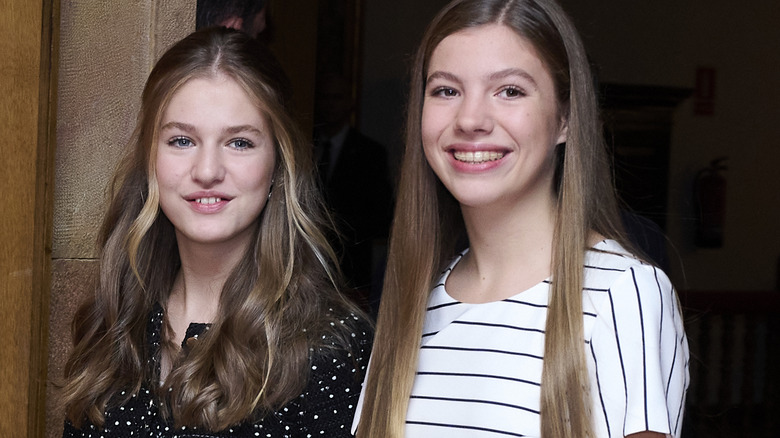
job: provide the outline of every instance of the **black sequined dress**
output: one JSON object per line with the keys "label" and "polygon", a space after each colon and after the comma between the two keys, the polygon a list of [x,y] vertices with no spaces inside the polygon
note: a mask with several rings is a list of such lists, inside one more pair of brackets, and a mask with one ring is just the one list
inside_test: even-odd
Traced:
{"label": "black sequined dress", "polygon": [[[303,393],[276,412],[268,415],[258,422],[246,423],[218,432],[212,432],[196,428],[175,428],[160,416],[157,397],[150,390],[151,386],[146,385],[125,404],[107,411],[105,425],[102,429],[90,424],[83,425],[81,429],[76,429],[69,421],[65,422],[63,438],[213,438],[262,437],[266,438],[351,437],[350,429],[363,378],[371,348],[371,330],[369,324],[354,316],[350,316],[359,328],[352,333],[355,347],[352,351],[325,349],[313,352],[309,379]],[[154,366],[159,367],[160,337],[163,319],[163,309],[157,305],[150,316],[148,335],[152,348]],[[196,338],[209,328],[208,324],[191,323],[188,328],[183,345],[185,349],[187,340]]]}

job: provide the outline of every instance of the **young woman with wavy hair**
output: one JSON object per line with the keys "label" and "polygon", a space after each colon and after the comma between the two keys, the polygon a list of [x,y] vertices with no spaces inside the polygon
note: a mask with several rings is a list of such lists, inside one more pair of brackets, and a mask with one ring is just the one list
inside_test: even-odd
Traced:
{"label": "young woman with wavy hair", "polygon": [[212,27],[192,34],[169,49],[158,61],[146,83],[136,130],[111,186],[111,199],[100,234],[100,274],[94,297],[81,307],[73,322],[74,348],[65,367],[62,401],[66,407],[65,437],[132,436],[265,436],[347,436],[370,345],[371,329],[361,312],[339,293],[339,271],[324,233],[329,222],[316,187],[311,149],[288,114],[289,83],[269,50],[238,31]]}
{"label": "young woman with wavy hair", "polygon": [[633,255],[622,230],[587,57],[574,25],[554,0],[454,0],[430,24],[414,59],[408,107],[406,143],[374,348],[356,423],[358,437],[483,437],[516,436],[568,437],[679,436],[688,371],[688,351],[676,294],[664,272]]}

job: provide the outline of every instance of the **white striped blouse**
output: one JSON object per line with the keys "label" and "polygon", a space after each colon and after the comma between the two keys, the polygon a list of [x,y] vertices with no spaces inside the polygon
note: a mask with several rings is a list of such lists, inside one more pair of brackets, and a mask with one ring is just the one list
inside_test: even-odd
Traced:
{"label": "white striped blouse", "polygon": [[[549,281],[545,281],[508,299],[482,304],[468,304],[456,301],[447,294],[444,286],[448,276],[462,254],[446,270],[429,297],[417,373],[407,414],[406,437],[488,438],[540,436],[539,405]],[[688,384],[688,348],[676,294],[668,278],[662,271],[631,256],[616,242],[608,240],[599,243],[586,256],[583,310],[586,356],[591,388],[593,418],[598,437],[619,437],[647,430],[680,436],[685,393]]]}

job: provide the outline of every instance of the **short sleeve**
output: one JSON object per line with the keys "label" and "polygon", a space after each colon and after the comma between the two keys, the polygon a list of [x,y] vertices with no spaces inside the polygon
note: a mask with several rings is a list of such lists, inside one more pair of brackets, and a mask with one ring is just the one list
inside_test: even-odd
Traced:
{"label": "short sleeve", "polygon": [[594,419],[600,436],[622,437],[636,432],[651,431],[679,436],[681,427],[685,391],[689,383],[688,364],[689,356],[678,299],[669,279],[661,270],[650,265],[636,264],[617,277],[607,292],[607,297],[601,302],[589,344],[589,370],[591,374],[591,396],[594,400]]}

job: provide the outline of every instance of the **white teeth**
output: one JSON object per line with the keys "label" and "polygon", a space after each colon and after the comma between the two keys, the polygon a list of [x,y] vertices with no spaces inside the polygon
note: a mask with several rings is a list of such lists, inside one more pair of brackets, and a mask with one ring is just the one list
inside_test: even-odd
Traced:
{"label": "white teeth", "polygon": [[505,155],[501,152],[491,151],[477,151],[475,152],[455,152],[454,155],[455,159],[459,161],[471,163],[481,163],[490,161],[494,161],[500,159]]}
{"label": "white teeth", "polygon": [[214,204],[221,201],[222,200],[221,198],[213,197],[210,197],[206,198],[199,198],[194,201],[200,204]]}

